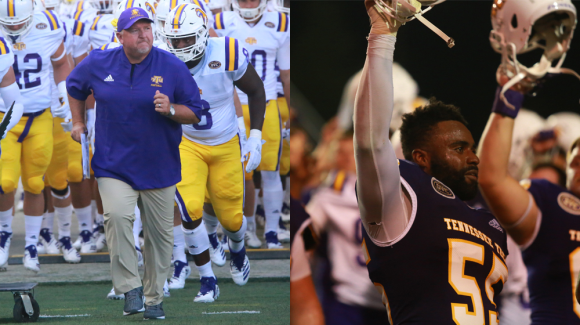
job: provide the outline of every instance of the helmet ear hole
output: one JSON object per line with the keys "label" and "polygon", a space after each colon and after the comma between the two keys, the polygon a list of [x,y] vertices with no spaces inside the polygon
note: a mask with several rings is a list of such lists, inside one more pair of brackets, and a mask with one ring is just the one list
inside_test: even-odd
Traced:
{"label": "helmet ear hole", "polygon": [[515,14],[512,16],[511,23],[512,28],[516,29],[518,27],[518,23],[516,14]]}

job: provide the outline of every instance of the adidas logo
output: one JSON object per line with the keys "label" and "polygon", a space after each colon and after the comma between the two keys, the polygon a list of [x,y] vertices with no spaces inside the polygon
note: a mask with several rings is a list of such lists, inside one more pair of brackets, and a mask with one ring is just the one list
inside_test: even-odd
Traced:
{"label": "adidas logo", "polygon": [[503,233],[503,230],[501,226],[497,220],[496,219],[492,219],[489,223],[489,225]]}
{"label": "adidas logo", "polygon": [[108,77],[103,80],[106,82],[113,82],[114,80],[110,74]]}
{"label": "adidas logo", "polygon": [[34,236],[29,237],[32,239],[36,239],[36,236],[32,235]]}
{"label": "adidas logo", "polygon": [[279,213],[279,210],[276,210],[271,213]]}
{"label": "adidas logo", "polygon": [[64,227],[71,225],[68,223],[66,223],[62,226],[66,226]]}
{"label": "adidas logo", "polygon": [[198,246],[192,245],[190,245],[189,248],[198,248]]}

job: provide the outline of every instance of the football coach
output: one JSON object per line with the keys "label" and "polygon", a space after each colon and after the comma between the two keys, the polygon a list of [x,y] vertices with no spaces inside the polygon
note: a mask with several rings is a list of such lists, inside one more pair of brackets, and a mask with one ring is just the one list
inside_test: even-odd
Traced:
{"label": "football coach", "polygon": [[[85,117],[85,100],[92,92],[96,101],[95,147],[92,166],[103,202],[106,237],[110,255],[113,284],[116,293],[125,295],[124,316],[145,311],[144,319],[165,319],[162,304],[164,283],[169,274],[173,245],[173,210],[176,185],[181,179],[179,147],[182,135],[181,124],[198,124],[202,109],[199,89],[185,64],[170,53],[153,47],[152,21],[142,8],[130,8],[121,13],[117,25],[117,37],[123,46],[112,49],[94,51],[73,70],[67,79],[67,86],[73,123],[71,135],[75,141],[80,141],[81,134],[87,132]],[[138,269],[138,263],[132,229],[135,218],[134,209],[137,203],[141,211],[144,236],[144,258],[145,272],[142,285]]]}

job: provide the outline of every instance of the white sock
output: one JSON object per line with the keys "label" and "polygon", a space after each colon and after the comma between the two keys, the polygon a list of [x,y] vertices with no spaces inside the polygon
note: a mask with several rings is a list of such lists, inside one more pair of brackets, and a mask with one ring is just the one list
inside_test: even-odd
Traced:
{"label": "white sock", "polygon": [[136,247],[140,249],[141,248],[140,246],[139,235],[142,229],[142,225],[141,214],[139,209],[136,205],[135,210],[135,221],[133,225],[133,233],[135,244]]}
{"label": "white sock", "polygon": [[188,250],[191,255],[198,255],[209,249],[210,244],[206,228],[203,224],[203,220],[202,223],[196,228],[192,230],[186,229],[182,226],[181,227]]}
{"label": "white sock", "polygon": [[245,217],[243,217],[243,221],[241,226],[239,230],[235,232],[231,232],[227,230],[224,227],[224,233],[228,236],[228,240],[230,251],[231,252],[236,253],[240,251],[244,248],[244,242],[245,235],[247,228],[247,221]]}
{"label": "white sock", "polygon": [[215,279],[215,276],[212,269],[211,262],[212,261],[210,261],[205,264],[200,266],[198,266],[196,265],[197,268],[200,276],[200,280],[203,277],[214,277]]}
{"label": "white sock", "polygon": [[12,225],[13,216],[12,214],[13,208],[8,209],[10,210],[4,211],[0,211],[0,231],[5,231],[11,233],[13,232],[11,225]]}
{"label": "white sock", "polygon": [[75,212],[78,220],[79,227],[79,231],[81,232],[87,230],[92,232],[92,222],[91,211],[91,207],[90,205],[83,208],[75,208]]}
{"label": "white sock", "polygon": [[203,211],[202,217],[204,221],[206,229],[208,234],[214,234],[217,232],[217,228],[219,224],[219,222],[216,216],[213,216]]}
{"label": "white sock", "polygon": [[72,205],[63,208],[55,207],[55,215],[57,219],[58,227],[59,231],[58,238],[60,239],[64,237],[70,237],[71,235],[72,211],[73,210]]}
{"label": "white sock", "polygon": [[286,178],[285,184],[284,195],[284,201],[288,206],[289,208],[290,204],[290,179],[289,174]]}
{"label": "white sock", "polygon": [[98,214],[96,200],[91,200],[91,205],[90,203],[91,209],[91,219],[95,221],[95,222],[98,226],[97,217],[97,212]]}
{"label": "white sock", "polygon": [[184,234],[182,230],[181,225],[179,226],[174,226],[173,230],[174,238],[173,254],[174,260],[178,260],[182,262],[187,262],[187,261],[185,253],[185,243]]}
{"label": "white sock", "polygon": [[284,197],[284,193],[282,189],[282,184],[278,173],[270,171],[262,171],[262,181],[264,208],[266,220],[265,229],[265,233],[272,231],[277,233],[279,220]]}
{"label": "white sock", "polygon": [[254,231],[256,231],[255,215],[251,215],[253,216],[243,216],[246,218],[248,226],[247,225],[247,230],[256,232]]}
{"label": "white sock", "polygon": [[46,212],[43,214],[42,229],[47,228],[45,229],[49,229],[49,232],[53,232],[53,226],[54,222],[55,212]]}
{"label": "white sock", "polygon": [[37,245],[41,228],[42,222],[42,216],[31,216],[25,215],[25,248],[31,245]]}

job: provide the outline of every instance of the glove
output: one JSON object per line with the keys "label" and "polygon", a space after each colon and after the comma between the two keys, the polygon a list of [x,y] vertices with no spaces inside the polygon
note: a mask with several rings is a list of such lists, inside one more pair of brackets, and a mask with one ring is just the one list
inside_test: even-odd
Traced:
{"label": "glove", "polygon": [[95,109],[87,109],[87,122],[88,136],[92,143],[92,139],[94,139],[95,123]]}
{"label": "glove", "polygon": [[250,172],[258,167],[260,163],[261,159],[261,149],[264,142],[261,138],[261,130],[252,129],[250,132],[250,136],[247,141],[245,146],[243,148],[243,156],[247,158],[246,172]]}
{"label": "glove", "polygon": [[71,132],[72,130],[73,125],[72,120],[72,116],[70,110],[69,110],[65,118],[64,117],[64,122],[61,123],[61,125],[64,131],[67,132]]}
{"label": "glove", "polygon": [[[242,150],[243,153],[245,151],[243,151],[247,141],[247,138],[245,124],[243,116],[237,118],[239,130],[239,134]],[[243,162],[247,159],[246,158],[243,154],[242,157],[241,161]]]}
{"label": "glove", "polygon": [[289,144],[290,138],[290,129],[282,129],[282,139],[288,142]]}
{"label": "glove", "polygon": [[54,117],[65,118],[66,118],[67,114],[70,110],[66,88],[66,83],[67,82],[63,81],[59,83],[57,87],[60,95],[59,99],[61,103],[62,104],[58,107],[52,108],[52,113]]}

